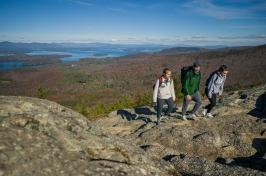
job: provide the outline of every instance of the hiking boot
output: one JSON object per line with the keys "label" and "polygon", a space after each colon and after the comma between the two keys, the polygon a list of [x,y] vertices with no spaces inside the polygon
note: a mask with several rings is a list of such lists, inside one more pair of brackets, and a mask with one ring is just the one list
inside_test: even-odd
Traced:
{"label": "hiking boot", "polygon": [[191,114],[191,118],[194,119],[198,118],[197,117],[196,114]]}
{"label": "hiking boot", "polygon": [[161,116],[161,120],[169,120],[169,116],[167,115],[163,115],[165,116]]}
{"label": "hiking boot", "polygon": [[183,121],[187,121],[187,119],[185,115],[183,115],[182,118]]}
{"label": "hiking boot", "polygon": [[198,119],[198,116],[195,114],[191,114],[191,119],[196,120]]}
{"label": "hiking boot", "polygon": [[204,117],[207,115],[207,109],[204,109],[202,113]]}
{"label": "hiking boot", "polygon": [[207,113],[207,117],[209,118],[213,118],[214,117],[211,113]]}

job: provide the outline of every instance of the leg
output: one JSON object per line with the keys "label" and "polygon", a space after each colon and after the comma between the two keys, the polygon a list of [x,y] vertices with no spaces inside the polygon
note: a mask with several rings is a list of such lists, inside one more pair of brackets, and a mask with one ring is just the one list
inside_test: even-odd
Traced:
{"label": "leg", "polygon": [[187,110],[190,100],[187,99],[185,95],[183,102],[182,112],[182,116],[185,116],[187,111]]}
{"label": "leg", "polygon": [[210,103],[207,107],[207,113],[210,113],[211,111],[216,105],[217,94],[212,94],[212,98],[208,100],[210,101]]}
{"label": "leg", "polygon": [[199,91],[198,91],[192,96],[192,100],[196,102],[196,103],[192,111],[192,114],[195,114],[201,106],[202,103]]}
{"label": "leg", "polygon": [[164,101],[163,99],[159,99],[158,97],[157,102],[157,119],[159,116],[160,118],[162,113]]}
{"label": "leg", "polygon": [[211,104],[212,100],[209,98],[208,99],[210,103],[203,108],[206,109],[208,109],[206,110],[210,109]]}
{"label": "leg", "polygon": [[204,109],[208,109],[206,110],[210,109],[210,107],[213,101],[213,96],[212,94],[212,98],[207,97],[209,98],[208,99],[210,103],[204,107],[206,108]]}
{"label": "leg", "polygon": [[159,99],[158,97],[157,102],[157,123],[159,124],[162,112],[164,101],[163,99]]}
{"label": "leg", "polygon": [[168,109],[166,115],[169,116],[171,112],[172,114],[174,106],[173,98],[172,97],[168,99],[167,98],[166,102],[168,106]]}
{"label": "leg", "polygon": [[210,103],[203,108],[206,109],[208,110],[210,106],[212,101],[211,98],[208,97],[208,89],[206,87],[205,92],[205,94],[207,97]]}

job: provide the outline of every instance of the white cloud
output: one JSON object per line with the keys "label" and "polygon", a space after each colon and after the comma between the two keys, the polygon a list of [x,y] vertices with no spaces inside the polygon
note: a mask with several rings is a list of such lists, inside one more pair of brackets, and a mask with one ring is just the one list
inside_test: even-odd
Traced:
{"label": "white cloud", "polygon": [[85,0],[67,0],[67,1],[81,5],[87,6],[91,6],[94,5],[90,2]]}
{"label": "white cloud", "polygon": [[231,25],[233,26],[229,26],[226,28],[235,29],[241,29],[245,30],[250,29],[257,29],[255,28],[260,29],[265,29],[266,27],[266,25]]}
{"label": "white cloud", "polygon": [[[227,19],[258,19],[265,20],[266,18],[265,16],[257,16],[257,12],[260,10],[261,11],[265,11],[266,9],[266,4],[265,2],[259,3],[257,3],[249,7],[244,7],[246,8],[241,7],[231,6],[225,6],[219,5],[212,0],[193,0],[191,1],[187,1],[187,2],[183,4],[183,7],[188,9],[196,13],[207,16],[222,20]],[[240,0],[239,3],[241,3]]]}
{"label": "white cloud", "polygon": [[227,40],[231,40],[235,39],[242,40],[251,40],[249,39],[255,40],[260,39],[264,40],[266,39],[266,35],[246,35],[244,36],[222,36],[218,37],[218,39]]}

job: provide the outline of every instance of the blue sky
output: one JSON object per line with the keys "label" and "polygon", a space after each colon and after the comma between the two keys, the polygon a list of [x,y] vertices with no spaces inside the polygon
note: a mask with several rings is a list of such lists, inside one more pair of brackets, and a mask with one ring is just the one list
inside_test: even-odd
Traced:
{"label": "blue sky", "polygon": [[81,42],[85,43],[94,42],[123,43],[142,43],[186,45],[257,45],[266,43],[266,0],[175,0],[0,0],[0,41],[29,42]]}

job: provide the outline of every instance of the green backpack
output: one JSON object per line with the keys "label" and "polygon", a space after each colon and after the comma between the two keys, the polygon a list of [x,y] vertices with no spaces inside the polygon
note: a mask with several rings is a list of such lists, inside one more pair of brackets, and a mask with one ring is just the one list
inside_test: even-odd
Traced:
{"label": "green backpack", "polygon": [[182,87],[184,86],[186,79],[185,81],[186,76],[189,71],[193,70],[193,67],[191,66],[186,66],[188,67],[183,67],[181,70],[181,81]]}

